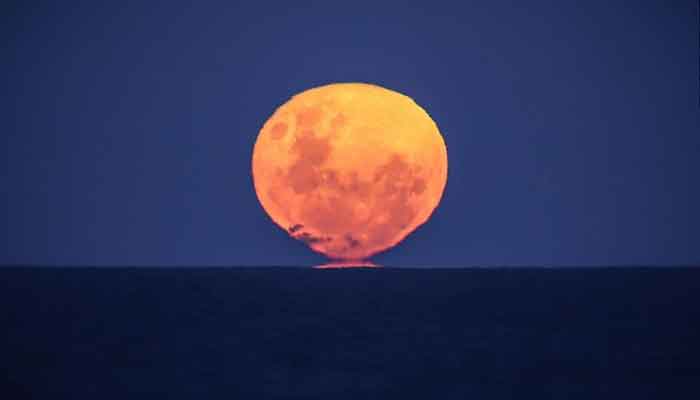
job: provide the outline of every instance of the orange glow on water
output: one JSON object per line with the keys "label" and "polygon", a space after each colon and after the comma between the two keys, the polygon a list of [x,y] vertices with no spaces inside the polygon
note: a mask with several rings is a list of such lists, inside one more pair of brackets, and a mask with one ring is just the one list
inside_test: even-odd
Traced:
{"label": "orange glow on water", "polygon": [[382,268],[381,266],[368,261],[337,261],[315,266],[314,265],[313,269],[338,269],[361,268]]}

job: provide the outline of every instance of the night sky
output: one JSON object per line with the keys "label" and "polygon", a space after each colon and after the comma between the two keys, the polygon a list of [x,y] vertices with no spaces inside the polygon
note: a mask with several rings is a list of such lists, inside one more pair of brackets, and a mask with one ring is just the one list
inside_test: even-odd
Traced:
{"label": "night sky", "polygon": [[448,146],[449,176],[444,198],[432,218],[399,246],[373,259],[380,264],[410,266],[553,265],[639,265],[700,264],[700,128],[698,86],[698,1],[486,1],[422,2],[413,7],[404,2],[235,2],[28,2],[4,3],[0,19],[2,38],[2,120],[5,166],[0,177],[4,207],[1,264],[80,265],[315,265],[325,260],[272,224],[256,200],[250,172],[251,152],[259,129],[275,108],[299,91],[333,82],[367,82],[405,93],[427,110],[439,126]]}

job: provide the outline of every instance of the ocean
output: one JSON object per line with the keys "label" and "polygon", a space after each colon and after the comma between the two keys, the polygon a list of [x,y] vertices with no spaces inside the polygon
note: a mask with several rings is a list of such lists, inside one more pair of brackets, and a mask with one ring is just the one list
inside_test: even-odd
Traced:
{"label": "ocean", "polygon": [[432,269],[377,268],[318,270],[307,268],[157,268],[151,267],[111,268],[5,267],[0,268],[0,366],[4,367],[0,385],[4,399],[119,399],[144,398],[190,399],[213,398],[248,399],[672,399],[696,398],[700,390],[700,268],[496,268]]}

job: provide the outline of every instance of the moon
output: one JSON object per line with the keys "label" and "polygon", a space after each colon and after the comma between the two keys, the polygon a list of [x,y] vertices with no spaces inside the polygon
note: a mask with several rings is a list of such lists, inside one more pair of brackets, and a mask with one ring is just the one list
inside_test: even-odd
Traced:
{"label": "moon", "polygon": [[264,210],[275,223],[295,239],[303,241],[313,250],[336,260],[364,260],[373,255],[395,246],[418,227],[427,221],[440,201],[447,181],[447,148],[436,124],[426,112],[408,96],[379,86],[362,83],[336,83],[309,89],[294,96],[276,110],[264,124],[258,135],[252,153],[252,173],[255,191]]}

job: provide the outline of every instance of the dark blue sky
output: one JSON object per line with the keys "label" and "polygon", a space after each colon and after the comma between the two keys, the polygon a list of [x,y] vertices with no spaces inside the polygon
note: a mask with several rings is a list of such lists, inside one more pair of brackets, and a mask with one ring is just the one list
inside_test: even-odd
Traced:
{"label": "dark blue sky", "polygon": [[307,265],[324,261],[270,222],[255,198],[250,173],[251,150],[258,130],[272,111],[294,93],[326,83],[354,81],[375,83],[411,96],[431,114],[445,137],[451,166],[444,200],[430,221],[395,249],[375,258],[378,263],[396,265],[545,265],[700,264],[700,135],[698,97],[698,1],[483,1],[427,2],[408,7],[406,2],[242,2],[129,2],[19,2],[2,10],[2,127],[7,168],[1,176],[6,213],[0,263],[80,265]]}

